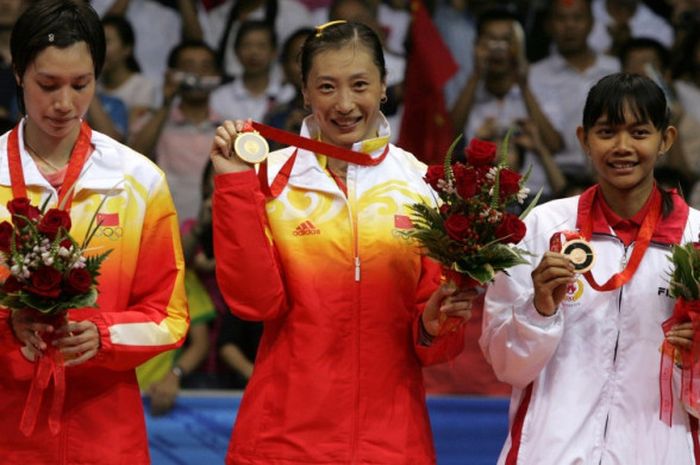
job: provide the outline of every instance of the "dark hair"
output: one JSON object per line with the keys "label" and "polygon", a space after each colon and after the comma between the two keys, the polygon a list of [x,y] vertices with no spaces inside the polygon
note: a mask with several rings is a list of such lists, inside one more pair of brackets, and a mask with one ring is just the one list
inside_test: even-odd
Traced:
{"label": "dark hair", "polygon": [[381,41],[375,32],[369,27],[361,23],[349,22],[343,22],[330,25],[321,29],[317,28],[316,32],[311,34],[304,43],[301,54],[302,83],[306,84],[314,56],[329,49],[337,50],[350,43],[356,42],[366,47],[373,57],[373,61],[379,70],[382,81],[386,79],[386,69]]}
{"label": "dark hair", "polygon": [[[583,129],[587,133],[601,116],[607,116],[608,123],[614,126],[625,123],[624,111],[626,107],[630,110],[639,121],[650,122],[658,131],[664,131],[668,128],[670,121],[670,114],[665,95],[662,89],[648,77],[629,73],[617,73],[603,77],[589,91],[583,111]],[[665,189],[660,188],[662,199],[662,216],[667,217],[673,209],[673,202],[669,193]]]}
{"label": "dark hair", "polygon": [[167,60],[167,64],[169,68],[177,68],[180,53],[184,50],[193,48],[206,50],[213,57],[215,64],[217,61],[217,56],[215,51],[205,42],[201,40],[189,39],[191,40],[184,40],[170,50]]}
{"label": "dark hair", "polygon": [[234,42],[234,50],[238,50],[241,42],[248,33],[255,31],[263,31],[267,32],[273,48],[277,48],[277,36],[273,25],[263,20],[250,20],[242,22],[236,34]]}
{"label": "dark hair", "polygon": [[[235,23],[240,22],[240,18],[243,14],[243,11],[246,6],[247,0],[235,0],[235,1],[227,17],[221,39],[218,46],[217,53],[219,67],[225,72],[225,64],[226,48]],[[278,0],[264,0],[265,9],[265,13],[263,21],[269,24],[274,30],[278,11]]]}
{"label": "dark hair", "polygon": [[307,38],[314,33],[314,29],[303,27],[295,31],[287,38],[282,47],[280,58],[280,62],[284,63],[291,58],[295,59],[300,59],[300,56],[295,57],[291,57],[293,43],[300,38]]}
{"label": "dark hair", "polygon": [[668,70],[671,64],[671,55],[669,51],[665,46],[655,39],[644,37],[630,39],[624,43],[620,50],[618,58],[624,69],[624,67],[629,56],[634,51],[650,49],[654,51],[660,60],[662,69],[658,71],[662,71]]}
{"label": "dark hair", "polygon": [[[88,45],[93,63],[95,77],[97,81],[103,66],[105,57],[105,41],[104,30],[97,14],[87,1],[76,0],[39,0],[30,4],[18,18],[11,33],[10,44],[13,70],[19,77],[21,82],[27,68],[34,60],[39,53],[50,46],[65,48],[83,41]],[[23,90],[22,85],[17,85],[17,97],[19,112],[25,113]]]}
{"label": "dark hair", "polygon": [[126,65],[128,69],[134,72],[140,72],[141,68],[134,55],[135,37],[132,25],[127,19],[122,16],[116,15],[108,15],[102,18],[102,26],[105,27],[110,26],[114,28],[122,44],[127,47],[131,47],[132,51],[127,58]]}
{"label": "dark hair", "polygon": [[95,79],[99,77],[104,63],[105,53],[105,40],[104,31],[98,15],[88,2],[80,0],[38,0],[30,4],[19,17],[12,31],[10,43],[14,71],[21,78],[29,65],[41,51],[50,46],[65,48],[79,42],[86,42],[89,48],[94,67]]}
{"label": "dark hair", "polygon": [[521,24],[521,20],[515,9],[510,5],[501,5],[486,8],[477,18],[477,36],[481,36],[481,35],[486,24],[495,21],[513,21]]}
{"label": "dark hair", "polygon": [[624,111],[627,105],[639,121],[651,122],[656,129],[663,131],[669,126],[670,116],[665,95],[661,88],[649,78],[640,75],[627,73],[617,73],[603,77],[589,91],[584,108],[582,125],[586,132],[592,128],[600,117],[605,115],[611,125],[623,124],[625,120]]}

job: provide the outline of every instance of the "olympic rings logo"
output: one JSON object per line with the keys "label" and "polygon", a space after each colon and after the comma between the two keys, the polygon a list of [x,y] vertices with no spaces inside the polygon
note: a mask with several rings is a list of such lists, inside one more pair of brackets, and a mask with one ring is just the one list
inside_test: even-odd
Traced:
{"label": "olympic rings logo", "polygon": [[95,237],[104,237],[112,241],[116,241],[122,238],[123,232],[123,228],[118,226],[116,227],[99,227],[95,233]]}

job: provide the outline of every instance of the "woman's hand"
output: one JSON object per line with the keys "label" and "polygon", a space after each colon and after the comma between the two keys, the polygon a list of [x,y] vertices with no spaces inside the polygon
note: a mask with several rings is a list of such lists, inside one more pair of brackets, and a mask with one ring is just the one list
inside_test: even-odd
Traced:
{"label": "woman's hand", "polygon": [[422,315],[423,326],[430,336],[437,337],[440,333],[440,329],[446,317],[452,317],[461,318],[466,322],[471,316],[472,301],[479,295],[478,290],[473,288],[459,289],[452,284],[442,284],[431,296],[428,300],[424,311]]}
{"label": "woman's hand", "polygon": [[65,367],[81,365],[96,355],[100,346],[100,339],[99,332],[96,325],[90,321],[86,320],[80,322],[70,321],[56,332],[57,339],[53,343],[66,358]]}
{"label": "woman's hand", "polygon": [[36,318],[36,312],[24,309],[20,309],[11,311],[10,323],[11,328],[15,336],[23,345],[27,346],[31,353],[41,354],[48,348],[47,343],[43,340],[42,335],[48,333],[52,333],[57,329],[51,325],[41,321]]}
{"label": "woman's hand", "polygon": [[692,348],[695,331],[692,322],[678,324],[673,326],[665,335],[666,340],[675,347],[682,350],[689,350]]}
{"label": "woman's hand", "polygon": [[235,153],[233,145],[237,136],[243,129],[246,123],[242,120],[227,120],[217,128],[215,136],[210,153],[210,156],[216,173],[220,174],[245,171],[253,168],[253,165],[243,161]]}
{"label": "woman's hand", "polygon": [[566,294],[567,286],[575,281],[575,270],[573,265],[567,256],[559,253],[550,252],[546,252],[538,266],[532,271],[531,275],[535,291],[534,302],[534,306],[540,314],[547,316],[553,315],[556,311],[558,306],[564,298]]}
{"label": "woman's hand", "polygon": [[151,414],[155,416],[161,415],[169,412],[174,405],[180,389],[180,379],[170,370],[161,380],[153,382],[149,387],[148,392],[150,399],[150,406]]}

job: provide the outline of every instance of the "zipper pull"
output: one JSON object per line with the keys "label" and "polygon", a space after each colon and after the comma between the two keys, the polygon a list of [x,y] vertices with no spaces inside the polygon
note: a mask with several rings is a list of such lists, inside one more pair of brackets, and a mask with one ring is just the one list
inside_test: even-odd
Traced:
{"label": "zipper pull", "polygon": [[360,281],[360,260],[359,256],[356,256],[354,260],[355,262],[355,281],[358,282]]}
{"label": "zipper pull", "polygon": [[626,268],[627,264],[627,248],[625,248],[623,254],[622,258],[621,256],[620,266],[620,270],[624,270]]}

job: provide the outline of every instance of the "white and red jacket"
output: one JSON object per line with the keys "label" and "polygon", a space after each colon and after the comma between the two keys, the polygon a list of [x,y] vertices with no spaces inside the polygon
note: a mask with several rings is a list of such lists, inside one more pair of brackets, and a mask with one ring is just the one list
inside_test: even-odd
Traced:
{"label": "white and red jacket", "polygon": [[[214,200],[214,236],[219,286],[233,312],[244,319],[264,321],[264,331],[253,374],[242,401],[226,460],[227,464],[306,465],[434,464],[435,458],[420,366],[455,356],[464,347],[462,330],[435,339],[430,347],[420,345],[418,323],[425,302],[439,284],[438,266],[422,257],[416,245],[401,234],[409,226],[407,205],[420,201],[433,202],[430,187],[422,180],[426,167],[408,153],[390,144],[384,159],[375,166],[347,166],[347,198],[313,153],[300,149],[285,189],[275,198],[264,198],[254,171],[216,176]],[[379,138],[359,143],[353,148],[379,158],[387,146],[388,127],[385,122]],[[294,150],[289,148],[269,154],[269,177],[271,181]],[[316,137],[312,119],[307,119],[301,134]]]}
{"label": "white and red jacket", "polygon": [[[69,320],[90,320],[100,332],[100,347],[97,355],[82,365],[66,368],[66,391],[59,434],[51,435],[46,415],[52,404],[53,383],[46,389],[34,433],[26,438],[18,428],[34,371],[34,364],[23,357],[10,329],[7,310],[0,312],[0,410],[0,462],[4,465],[145,465],[150,463],[141,397],[134,368],[153,356],[181,344],[188,328],[188,315],[183,283],[184,267],[176,214],[163,173],[149,160],[106,136],[92,131],[93,150],[83,168],[83,173],[77,182],[70,212],[73,225],[70,233],[80,243],[103,197],[109,196],[100,211],[102,223],[90,245],[90,255],[112,248],[112,252],[102,264],[99,280],[98,308],[69,310]],[[29,197],[36,206],[50,195],[49,208],[56,205],[56,191],[39,172],[23,145],[20,131],[20,153]],[[0,138],[0,222],[11,218],[5,206],[12,196],[7,159],[7,133]]]}
{"label": "white and red jacket", "polygon": [[[689,416],[678,399],[674,401],[673,422],[671,428],[660,420],[659,383],[660,350],[664,337],[661,324],[672,315],[674,300],[668,294],[670,245],[696,240],[700,231],[700,212],[689,208],[677,194],[673,194],[674,210],[657,224],[651,243],[632,279],[619,289],[602,293],[592,289],[582,276],[578,278],[553,316],[544,317],[533,307],[533,287],[531,273],[549,247],[550,236],[559,231],[575,231],[592,213],[593,188],[580,196],[553,201],[535,208],[526,220],[527,233],[520,245],[534,254],[531,265],[522,265],[509,270],[510,277],[500,273],[486,295],[481,345],[498,378],[513,385],[510,410],[510,432],[497,464],[512,465],[568,465],[572,464],[619,465],[692,465],[697,452],[697,420]],[[636,244],[626,247],[601,217],[594,220],[592,245],[596,253],[592,273],[599,284],[623,269]]]}

